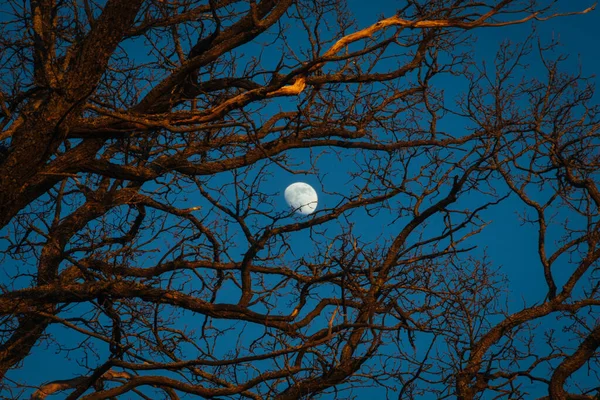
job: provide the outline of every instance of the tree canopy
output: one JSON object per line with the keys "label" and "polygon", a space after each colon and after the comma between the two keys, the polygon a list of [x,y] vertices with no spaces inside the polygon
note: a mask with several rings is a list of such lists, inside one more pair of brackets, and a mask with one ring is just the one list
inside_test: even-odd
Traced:
{"label": "tree canopy", "polygon": [[[6,0],[0,7],[0,392],[3,397],[43,399],[54,395],[69,399],[170,398],[364,398],[367,389],[383,398],[510,398],[593,399],[600,394],[600,264],[600,159],[599,108],[593,103],[594,83],[575,69],[562,67],[566,60],[552,38],[538,37],[530,27],[594,11],[591,3],[565,12],[564,2],[524,0],[408,0],[389,3],[387,14],[367,22],[351,4],[336,0]],[[515,267],[535,277],[530,287],[543,288],[522,301],[511,290],[511,281],[485,247],[499,238],[486,232],[509,219],[532,238],[529,259],[508,246]],[[299,215],[284,206],[282,192],[289,183],[307,180],[319,191],[320,203],[313,215]],[[488,28],[499,34],[517,28],[526,33],[519,42],[503,41],[493,58],[481,60],[473,40]]]}

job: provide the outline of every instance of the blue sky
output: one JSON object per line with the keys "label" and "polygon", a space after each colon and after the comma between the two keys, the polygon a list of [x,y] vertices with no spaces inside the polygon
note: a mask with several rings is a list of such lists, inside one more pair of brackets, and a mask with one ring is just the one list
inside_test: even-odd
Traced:
{"label": "blue sky", "polygon": [[[477,252],[486,252],[490,259],[508,279],[508,308],[515,311],[524,304],[532,304],[544,300],[545,287],[536,253],[536,231],[517,222],[516,213],[524,207],[511,200],[486,215],[492,223],[472,242],[479,246]],[[323,156],[318,163],[319,170],[312,174],[293,174],[276,168],[263,175],[264,182],[262,186],[266,192],[271,194],[270,205],[264,204],[265,210],[283,214],[288,212],[282,192],[290,184],[297,181],[307,182],[317,190],[319,197],[318,212],[328,208],[334,208],[341,198],[328,192],[347,193],[352,182],[346,173],[353,168],[349,159],[329,153]],[[574,71],[580,66],[585,77],[600,71],[600,58],[595,41],[600,37],[600,13],[596,11],[586,15],[567,17],[535,24],[540,39],[545,42],[555,38],[562,43],[556,52],[569,54],[569,59],[564,66]],[[42,383],[33,377],[40,373],[44,380],[68,378],[71,368],[62,361],[62,355],[56,356],[50,348],[38,347],[26,361],[23,368],[12,373],[12,378],[25,380],[33,384]],[[500,42],[507,39],[517,42],[523,40],[530,31],[533,24],[497,29],[482,29],[471,32],[478,38],[473,50],[475,59],[490,63]],[[373,218],[361,209],[347,216],[365,242],[376,240],[383,234],[393,234],[401,227],[400,223],[390,224],[388,214]],[[352,0],[349,5],[357,17],[361,28],[377,21],[380,15],[390,16],[401,2],[395,1],[366,2],[359,0]],[[309,231],[293,233],[290,242],[294,256],[309,256],[315,244]],[[447,102],[452,102],[454,95],[460,93],[465,87],[466,82],[458,77],[439,84],[445,88]],[[588,6],[591,2],[586,1],[574,2],[562,1],[560,11],[571,11]],[[531,69],[527,72],[532,76],[545,73],[533,59]],[[308,150],[300,150],[291,153],[301,162],[309,157]],[[215,178],[216,186],[233,180],[231,175]],[[464,126],[455,126],[450,118],[446,129],[464,130]],[[325,227],[333,235],[339,229],[334,222]],[[184,314],[187,320],[183,323],[195,324],[193,315]],[[293,100],[285,100],[280,107],[294,106]],[[295,221],[306,217],[290,216],[285,221]],[[190,206],[198,205],[192,195],[188,200]],[[48,365],[60,365],[60,368],[48,368]],[[310,168],[306,163],[297,169]],[[202,202],[202,207],[209,207],[208,203]],[[99,347],[99,354],[106,352]],[[426,346],[420,346],[419,352]],[[554,323],[550,320],[543,323]]]}

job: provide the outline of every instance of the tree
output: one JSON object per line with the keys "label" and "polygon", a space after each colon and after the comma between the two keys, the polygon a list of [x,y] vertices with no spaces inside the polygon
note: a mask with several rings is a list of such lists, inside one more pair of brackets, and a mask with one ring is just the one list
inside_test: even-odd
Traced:
{"label": "tree", "polygon": [[[551,399],[593,399],[600,390],[586,375],[598,378],[600,218],[598,108],[592,104],[593,83],[562,70],[563,56],[553,56],[555,43],[537,45],[533,34],[521,43],[503,43],[491,68],[472,57],[472,36],[485,26],[499,29],[566,16],[548,5],[526,1],[408,0],[371,26],[358,25],[343,2],[323,0],[116,0],[96,1],[30,0],[3,4],[2,33],[0,196],[3,277],[1,293],[0,377],[4,396],[42,398],[55,394],[76,398],[178,398],[186,393],[208,398],[349,398],[369,386],[396,398],[526,398],[542,389]],[[524,228],[536,234],[537,265],[527,265],[544,285],[544,294],[517,309],[508,300],[502,268],[485,252],[482,237],[494,214],[507,208],[519,210]],[[309,174],[327,200],[313,215],[301,218],[279,206],[282,174]],[[47,351],[72,362],[61,372],[18,380],[14,374]],[[442,90],[450,81],[466,90],[454,100]],[[527,76],[527,63],[539,62],[546,74]]]}

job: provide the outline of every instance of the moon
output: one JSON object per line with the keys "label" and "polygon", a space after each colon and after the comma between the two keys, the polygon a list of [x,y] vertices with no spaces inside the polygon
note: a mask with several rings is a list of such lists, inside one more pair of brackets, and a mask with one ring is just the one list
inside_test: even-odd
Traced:
{"label": "moon", "polygon": [[304,215],[308,215],[312,213],[316,210],[318,202],[318,197],[316,191],[309,185],[303,182],[297,182],[290,185],[285,189],[284,196],[287,203],[295,212]]}

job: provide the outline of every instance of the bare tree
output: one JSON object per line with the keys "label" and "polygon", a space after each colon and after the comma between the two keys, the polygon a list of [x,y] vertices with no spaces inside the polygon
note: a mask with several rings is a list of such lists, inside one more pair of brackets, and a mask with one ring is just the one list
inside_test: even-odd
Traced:
{"label": "bare tree", "polygon": [[[579,74],[566,74],[551,42],[547,47],[533,37],[502,45],[492,65],[485,67],[472,58],[472,39],[482,27],[498,29],[590,12],[594,7],[560,15],[551,1],[408,0],[371,25],[358,24],[345,4],[336,0],[80,0],[8,0],[1,7],[0,146],[0,204],[2,283],[0,294],[0,377],[3,397],[42,399],[54,394],[71,399],[140,398],[175,398],[187,394],[208,398],[352,398],[371,386],[390,398],[529,398],[540,390],[552,399],[591,399],[598,395],[600,330],[599,109],[591,103],[594,86]],[[547,289],[542,297],[517,309],[508,305],[502,268],[485,253],[481,233],[506,204],[520,212],[521,223],[537,235],[538,265],[528,265]],[[279,205],[281,174],[312,174],[326,200],[313,215],[300,218]],[[23,379],[13,373],[50,350],[68,366],[57,381],[55,373]],[[443,82],[467,82],[458,99],[443,95]],[[527,62],[541,62],[546,75],[528,76]]]}

